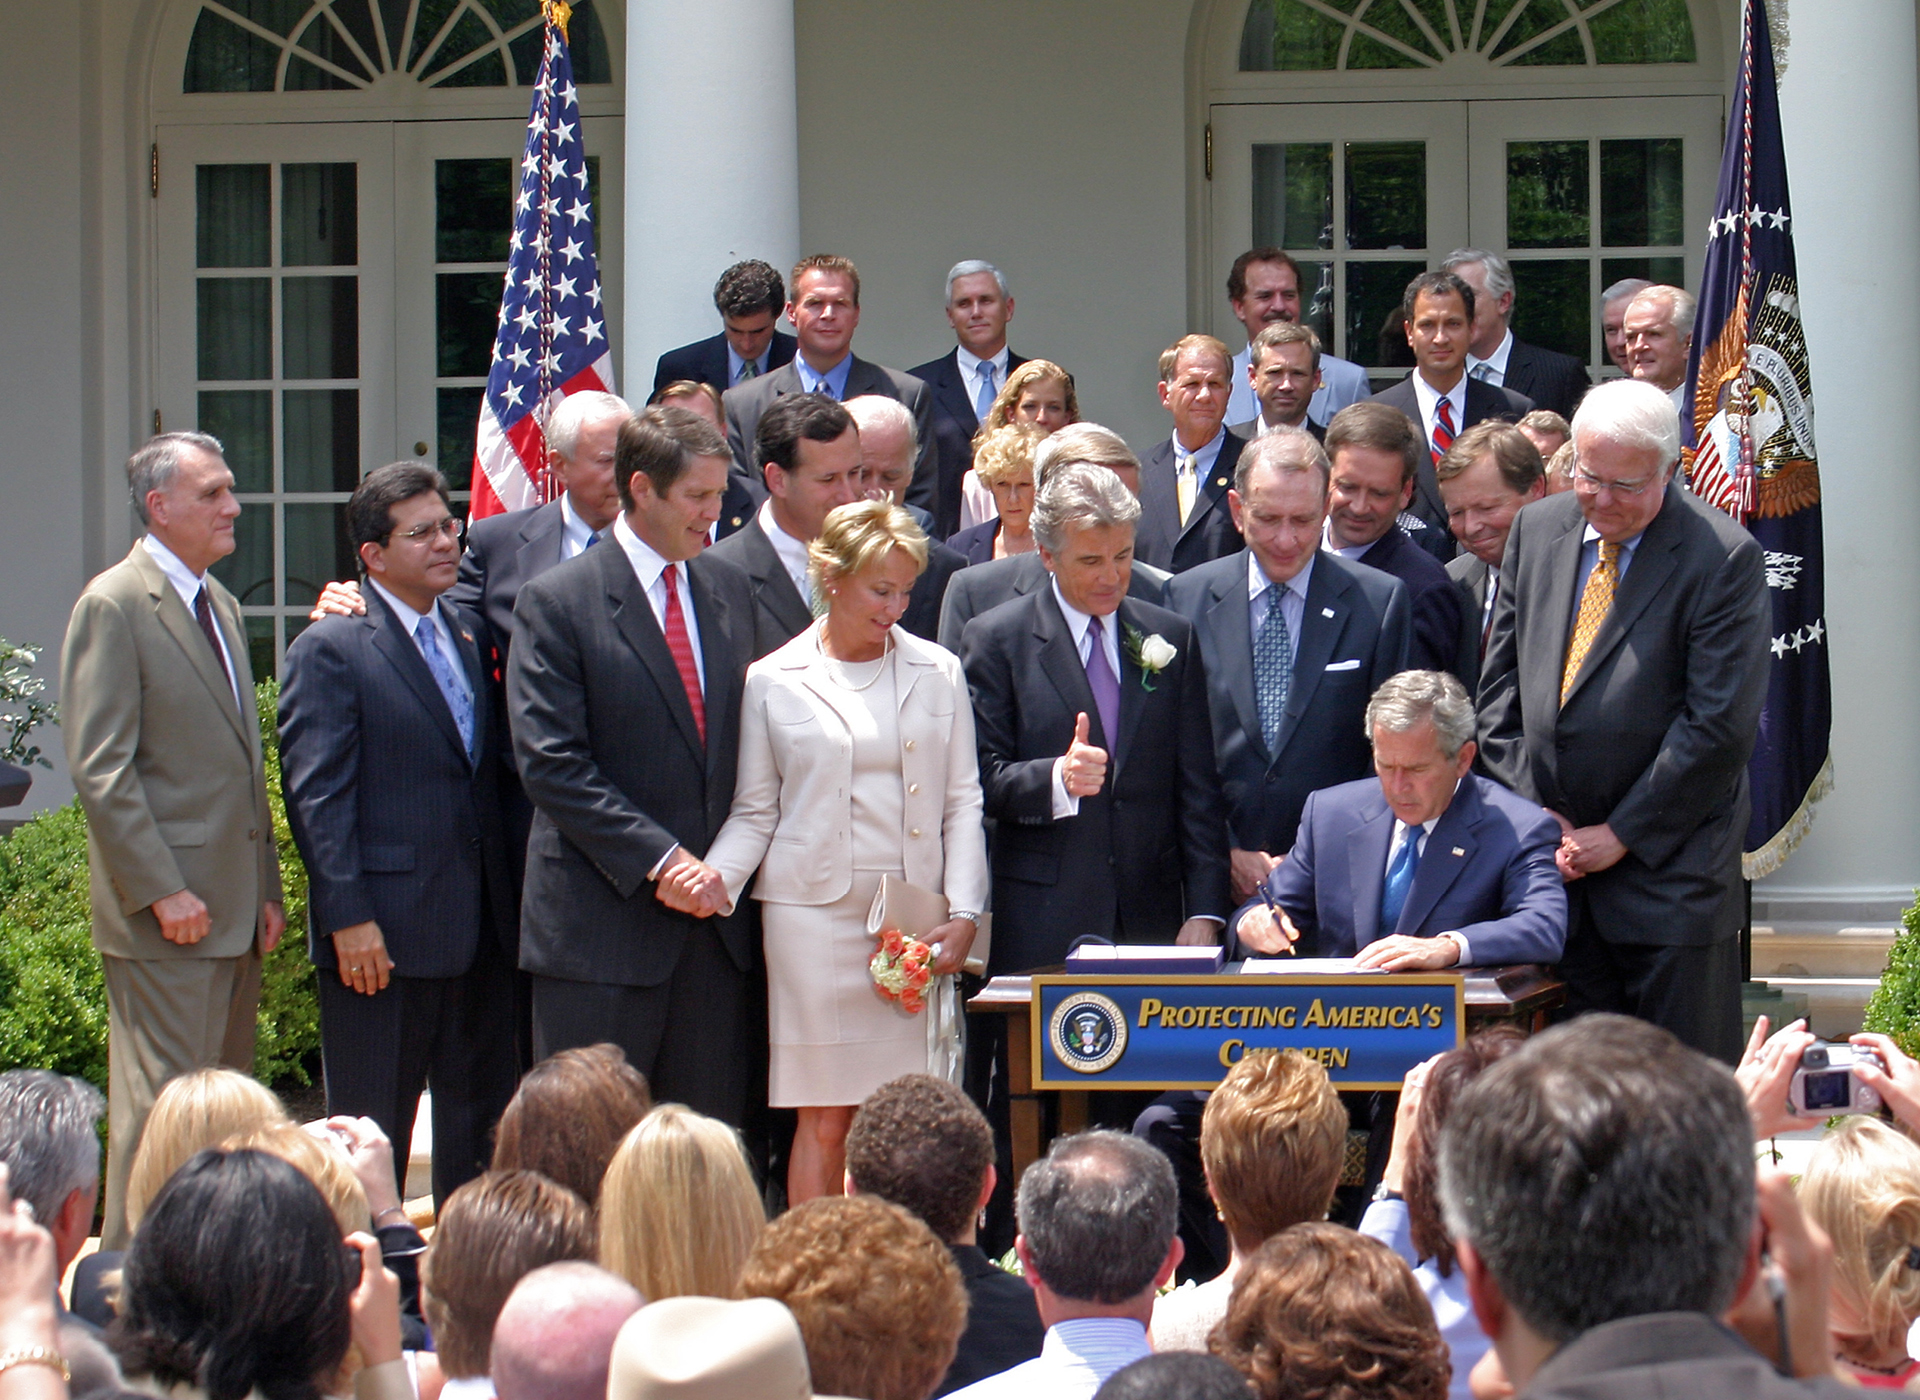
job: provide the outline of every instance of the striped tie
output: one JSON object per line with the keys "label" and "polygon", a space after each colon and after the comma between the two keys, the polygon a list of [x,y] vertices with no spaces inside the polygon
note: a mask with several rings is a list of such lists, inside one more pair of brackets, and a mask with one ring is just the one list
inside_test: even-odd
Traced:
{"label": "striped tie", "polygon": [[1620,545],[1601,540],[1599,547],[1597,564],[1590,572],[1583,590],[1565,663],[1561,691],[1561,702],[1564,706],[1587,654],[1613,602],[1618,582],[1618,561]]}
{"label": "striped tie", "polygon": [[1436,466],[1455,441],[1456,431],[1450,401],[1442,396],[1437,402],[1433,428],[1431,449],[1433,462]]}

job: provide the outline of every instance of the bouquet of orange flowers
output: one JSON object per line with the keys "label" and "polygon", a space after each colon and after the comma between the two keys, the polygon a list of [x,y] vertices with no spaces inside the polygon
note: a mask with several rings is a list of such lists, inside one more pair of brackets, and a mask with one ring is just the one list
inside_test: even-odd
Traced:
{"label": "bouquet of orange flowers", "polygon": [[869,962],[869,972],[877,992],[884,998],[895,1003],[908,1014],[918,1014],[926,1008],[925,992],[931,977],[932,948],[923,941],[906,938],[898,929],[887,929],[878,934],[881,943]]}

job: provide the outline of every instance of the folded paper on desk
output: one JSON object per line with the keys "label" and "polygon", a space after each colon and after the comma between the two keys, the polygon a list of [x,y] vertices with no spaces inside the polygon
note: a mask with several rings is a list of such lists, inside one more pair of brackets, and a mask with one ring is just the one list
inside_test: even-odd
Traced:
{"label": "folded paper on desk", "polygon": [[1379,968],[1357,968],[1353,958],[1287,958],[1249,958],[1242,963],[1241,972],[1248,974],[1364,975],[1384,971]]}
{"label": "folded paper on desk", "polygon": [[1088,943],[1073,950],[1065,960],[1068,974],[1127,975],[1165,976],[1170,975],[1212,975],[1221,972],[1225,951],[1218,947],[1163,945],[1113,945]]}
{"label": "folded paper on desk", "polygon": [[[885,875],[875,895],[868,914],[867,931],[875,936],[888,929],[898,930],[904,937],[925,942],[932,930],[949,921],[951,905],[945,896],[891,875]],[[983,913],[979,916],[978,933],[969,950],[963,969],[975,975],[984,975],[990,951],[991,915]]]}

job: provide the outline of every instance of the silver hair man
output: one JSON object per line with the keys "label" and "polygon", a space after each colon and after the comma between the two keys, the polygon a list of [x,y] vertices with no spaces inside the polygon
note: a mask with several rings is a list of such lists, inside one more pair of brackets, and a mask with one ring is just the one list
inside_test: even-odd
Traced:
{"label": "silver hair man", "polygon": [[1234,489],[1243,501],[1248,497],[1252,473],[1260,467],[1287,473],[1309,471],[1317,472],[1323,497],[1327,490],[1330,477],[1330,462],[1322,444],[1304,429],[1280,426],[1248,444],[1235,465]]}
{"label": "silver hair man", "polygon": [[151,491],[167,492],[178,472],[182,449],[191,448],[224,459],[224,446],[215,436],[197,431],[177,431],[153,436],[129,458],[126,468],[132,504],[143,525],[150,525],[146,498]]}
{"label": "silver hair man", "polygon": [[960,261],[951,267],[946,277],[946,288],[945,303],[952,304],[954,283],[964,277],[983,274],[992,275],[1003,298],[1010,297],[1010,290],[1006,277],[997,267],[983,260],[971,259]]}
{"label": "silver hair man", "polygon": [[1473,739],[1476,719],[1474,707],[1461,683],[1448,673],[1429,670],[1408,670],[1392,676],[1375,691],[1365,710],[1365,729],[1370,740],[1377,729],[1398,734],[1407,734],[1426,722],[1431,722],[1443,753],[1449,761],[1457,757],[1466,743]]}
{"label": "silver hair man", "polygon": [[1050,474],[1060,466],[1069,462],[1088,463],[1113,470],[1139,471],[1138,458],[1119,435],[1099,424],[1082,422],[1061,428],[1043,441],[1035,453],[1034,474],[1036,492],[1043,489]]}
{"label": "silver hair man", "polygon": [[570,461],[573,457],[580,433],[588,423],[613,415],[632,416],[633,411],[627,401],[614,394],[598,391],[589,391],[568,395],[553,411],[544,429],[548,447]]}
{"label": "silver hair man", "polygon": [[[107,1108],[103,1095],[88,1082],[40,1069],[15,1069],[0,1074],[0,1162],[8,1166],[10,1195],[29,1204],[37,1221],[54,1233],[59,1267],[63,1270],[89,1234],[102,1165],[97,1125]],[[65,1209],[78,1192],[79,1197],[70,1216]]]}
{"label": "silver hair man", "polygon": [[917,457],[919,446],[917,423],[912,413],[896,399],[869,393],[846,400],[845,406],[863,437],[871,430],[891,430],[905,434],[909,447],[909,465]]}
{"label": "silver hair man", "polygon": [[1663,474],[1679,460],[1681,443],[1678,416],[1669,396],[1652,384],[1641,380],[1624,379],[1605,382],[1586,393],[1571,423],[1576,451],[1583,437],[1592,437],[1641,451],[1658,452]]}
{"label": "silver hair man", "polygon": [[1451,251],[1439,266],[1441,271],[1454,271],[1462,265],[1479,264],[1484,270],[1484,277],[1487,291],[1496,298],[1515,292],[1516,286],[1510,266],[1500,255],[1484,249],[1464,247]]}
{"label": "silver hair man", "polygon": [[1038,492],[1031,516],[1031,530],[1038,544],[1050,553],[1058,553],[1065,544],[1070,529],[1116,526],[1135,527],[1141,512],[1140,504],[1111,470],[1083,460],[1061,463],[1049,473],[1045,486]]}

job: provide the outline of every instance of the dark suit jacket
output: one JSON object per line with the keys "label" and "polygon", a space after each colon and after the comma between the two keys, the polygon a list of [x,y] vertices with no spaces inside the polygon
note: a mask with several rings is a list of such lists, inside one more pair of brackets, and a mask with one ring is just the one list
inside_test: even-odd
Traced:
{"label": "dark suit jacket", "polygon": [[[1051,577],[1037,551],[972,565],[950,577],[941,606],[937,642],[958,655],[965,626],[975,617],[1017,597],[1023,597],[1045,586]],[[1165,576],[1136,564],[1131,572],[1128,593],[1131,598],[1158,605],[1163,601]]]}
{"label": "dark suit jacket", "polygon": [[1359,562],[1402,579],[1408,590],[1412,624],[1406,667],[1417,669],[1450,670],[1458,663],[1461,625],[1461,602],[1458,587],[1431,553],[1417,546],[1404,530],[1395,525],[1359,557]]}
{"label": "dark suit jacket", "polygon": [[752,587],[739,570],[706,552],[690,562],[687,573],[705,672],[706,743],[701,745],[685,689],[658,623],[623,550],[599,546],[528,583],[516,608],[516,640],[506,676],[514,742],[526,788],[537,809],[529,842],[521,924],[521,967],[560,980],[653,987],[669,979],[688,938],[717,936],[738,968],[749,969],[753,956],[750,921],[738,914],[701,922],[658,903],[647,873],[677,844],[702,855],[728,815],[734,789],[744,673],[752,655]]}
{"label": "dark suit jacket", "polygon": [[508,955],[515,949],[514,897],[497,797],[499,731],[474,636],[456,612],[439,610],[455,620],[454,638],[474,694],[475,756],[470,760],[449,708],[418,646],[383,598],[369,586],[364,616],[327,616],[306,628],[287,651],[280,704],[282,782],[290,827],[309,875],[309,951],[317,968],[337,968],[332,933],[362,922],[377,921],[397,971],[406,977],[449,978],[469,970],[481,937],[495,937]]}
{"label": "dark suit jacket", "polygon": [[1661,1400],[1682,1395],[1702,1400],[1836,1400],[1862,1393],[1832,1376],[1805,1380],[1782,1377],[1770,1361],[1716,1319],[1702,1313],[1647,1313],[1602,1324],[1569,1341],[1541,1366],[1523,1392],[1527,1400]]}
{"label": "dark suit jacket", "polygon": [[1046,1329],[1040,1318],[1032,1289],[1025,1281],[999,1268],[977,1246],[949,1244],[948,1248],[961,1273],[968,1295],[967,1323],[953,1361],[933,1396],[942,1396],[1040,1356]]}
{"label": "dark suit jacket", "polygon": [[[1470,378],[1467,382],[1467,405],[1464,424],[1459,425],[1460,431],[1489,419],[1502,419],[1516,422],[1535,407],[1532,400],[1518,393]],[[1422,455],[1416,469],[1416,488],[1409,510],[1439,530],[1450,539],[1446,508],[1440,494],[1430,455]],[[1406,378],[1373,396],[1372,401],[1386,403],[1401,410],[1413,423],[1416,435],[1428,441],[1411,374]]]}
{"label": "dark suit jacket", "polygon": [[[979,426],[974,403],[970,398],[958,362],[956,349],[906,372],[926,383],[932,396],[932,424],[937,446],[938,469],[931,506],[941,538],[952,534],[959,528],[962,478],[972,465],[972,439]],[[1027,360],[1009,349],[1007,367],[1009,373]]]}
{"label": "dark suit jacket", "polygon": [[[1296,840],[1285,861],[1267,877],[1266,890],[1311,943],[1299,951],[1325,957],[1352,957],[1388,932],[1424,938],[1455,930],[1468,939],[1474,966],[1557,962],[1563,948],[1567,922],[1567,894],[1554,860],[1562,831],[1547,811],[1470,772],[1430,833],[1397,925],[1388,931],[1378,925],[1395,817],[1373,776],[1317,792],[1307,799]],[[1255,899],[1235,914],[1238,918],[1261,901]]]}
{"label": "dark suit jacket", "polygon": [[1741,876],[1740,854],[1750,812],[1746,771],[1766,690],[1770,620],[1762,552],[1750,534],[1674,481],[1642,537],[1564,705],[1559,694],[1571,630],[1585,520],[1574,492],[1551,496],[1522,508],[1508,537],[1478,698],[1482,754],[1490,775],[1581,827],[1606,822],[1629,850],[1619,864],[1576,882],[1577,899],[1603,938],[1639,944],[1695,946],[1731,936],[1724,895]]}
{"label": "dark suit jacket", "polygon": [[[723,333],[664,352],[658,359],[652,392],[657,393],[671,383],[682,380],[690,380],[706,383],[723,394],[731,387],[727,339]],[[771,372],[791,362],[797,350],[797,340],[787,333],[776,330],[768,349],[766,371]]]}
{"label": "dark suit jacket", "polygon": [[930,541],[928,563],[915,582],[901,624],[908,631],[928,641],[936,641],[944,595],[951,579],[968,567],[968,561],[965,556],[943,544]]}
{"label": "dark suit jacket", "polygon": [[1002,521],[997,517],[951,535],[947,541],[948,546],[962,554],[970,565],[988,563],[994,559],[994,551]]}
{"label": "dark suit jacket", "polygon": [[[1250,443],[1257,437],[1261,420],[1257,417],[1237,424],[1228,424],[1226,430]],[[1310,418],[1303,420],[1300,426],[1318,441],[1324,443],[1326,428]]]}
{"label": "dark suit jacket", "polygon": [[1240,550],[1244,542],[1232,520],[1227,493],[1232,484],[1234,467],[1247,441],[1228,430],[1207,477],[1198,483],[1198,492],[1191,515],[1183,528],[1180,523],[1172,439],[1161,440],[1143,459],[1140,479],[1142,512],[1137,526],[1135,551],[1137,560],[1177,573]]}
{"label": "dark suit jacket", "polygon": [[[898,400],[914,414],[920,446],[913,478],[907,489],[906,503],[932,509],[937,477],[937,451],[932,424],[932,399],[926,385],[916,377],[860,359],[853,357],[844,392],[845,400],[872,393]],[[728,390],[722,395],[727,436],[733,454],[735,478],[750,492],[756,505],[767,495],[761,469],[755,464],[755,436],[760,417],[776,398],[804,391],[798,371],[791,362],[745,385]]]}
{"label": "dark suit jacket", "polygon": [[[960,649],[974,703],[985,814],[997,822],[992,854],[995,928],[989,971],[995,974],[1060,963],[1074,939],[1087,933],[1136,943],[1170,942],[1185,918],[1229,913],[1226,833],[1206,707],[1206,678],[1189,623],[1172,612],[1128,598],[1121,603],[1120,734],[1106,736],[1069,627],[1050,586],[977,617],[967,626]],[[1077,816],[1052,818],[1053,762],[1067,751],[1081,712],[1090,716],[1090,742],[1109,751],[1110,765],[1102,792],[1080,800]],[[1148,688],[1126,645],[1132,632],[1162,635],[1178,652]]]}
{"label": "dark suit jacket", "polygon": [[1536,407],[1550,410],[1570,419],[1591,381],[1585,366],[1573,356],[1529,344],[1516,337],[1510,349],[1504,383],[1505,389],[1532,400]]}
{"label": "dark suit jacket", "polygon": [[1370,774],[1371,750],[1364,724],[1365,707],[1375,688],[1404,667],[1410,623],[1406,588],[1395,578],[1325,551],[1317,553],[1310,576],[1285,717],[1272,752],[1264,744],[1253,675],[1246,550],[1175,577],[1168,589],[1167,606],[1193,622],[1205,665],[1212,730],[1233,847],[1281,855],[1292,847],[1303,805],[1312,791]]}
{"label": "dark suit jacket", "polygon": [[1461,610],[1457,666],[1450,668],[1466,688],[1470,697],[1476,693],[1480,671],[1482,637],[1489,570],[1487,565],[1471,553],[1462,552],[1446,565],[1447,574],[1461,594]]}
{"label": "dark suit jacket", "polygon": [[760,524],[757,514],[750,516],[743,527],[710,549],[710,557],[727,562],[747,575],[751,588],[750,659],[757,659],[777,649],[809,626],[813,616],[808,601],[803,598]]}

